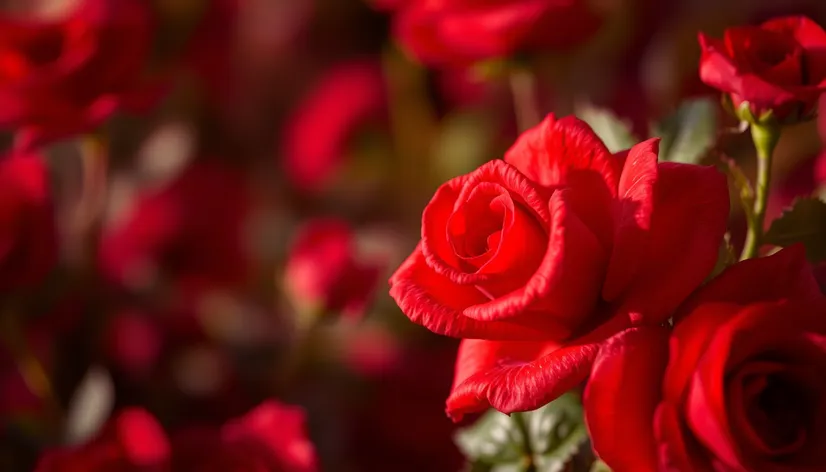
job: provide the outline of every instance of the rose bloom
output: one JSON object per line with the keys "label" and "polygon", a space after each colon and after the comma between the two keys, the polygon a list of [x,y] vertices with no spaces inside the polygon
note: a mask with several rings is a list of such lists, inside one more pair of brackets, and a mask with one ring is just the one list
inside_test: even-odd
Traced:
{"label": "rose bloom", "polygon": [[303,409],[271,400],[263,403],[241,417],[229,421],[219,428],[201,428],[184,431],[174,435],[172,441],[174,450],[171,470],[193,472],[313,472],[319,470],[314,446],[307,437],[305,415]]}
{"label": "rose bloom", "polygon": [[271,400],[265,402],[239,418],[231,419],[219,427],[196,427],[167,434],[151,414],[141,408],[127,408],[110,421],[94,439],[84,445],[48,450],[40,456],[35,472],[115,471],[156,472],[312,472],[318,470],[314,447],[306,435],[304,414],[301,409]]}
{"label": "rose bloom", "polygon": [[792,247],[772,256],[745,261],[733,266],[692,296],[675,316],[673,333],[663,327],[641,327],[622,332],[610,340],[597,358],[584,398],[587,421],[596,453],[616,472],[652,470],[687,471],[820,471],[826,463],[826,347],[826,303],[805,260],[803,247]]}
{"label": "rose bloom", "polygon": [[803,117],[813,113],[819,96],[826,90],[826,31],[807,17],[795,16],[774,19],[757,26],[736,27],[727,29],[722,40],[699,33],[699,40],[702,50],[700,65],[700,77],[704,83],[730,95],[735,110],[744,102],[748,102],[753,113],[758,115],[771,110],[778,119]]}
{"label": "rose bloom", "polygon": [[382,267],[378,264],[360,260],[357,253],[356,236],[353,230],[346,221],[334,219],[319,219],[310,221],[301,228],[291,248],[285,271],[285,287],[290,298],[297,307],[307,309],[340,314],[350,317],[357,317],[363,314],[372,300]]}
{"label": "rose bloom", "polygon": [[441,186],[423,212],[421,243],[391,278],[391,295],[410,319],[439,334],[465,338],[459,349],[453,390],[447,401],[447,413],[457,419],[466,413],[492,406],[504,412],[536,409],[584,380],[603,339],[632,324],[662,324],[681,301],[701,283],[714,266],[730,209],[725,176],[710,167],[657,162],[658,140],[645,141],[618,155],[612,155],[587,124],[571,116],[558,120],[551,114],[539,125],[523,134],[505,156]]}
{"label": "rose bloom", "polygon": [[143,0],[81,0],[65,17],[54,19],[0,16],[0,127],[18,130],[17,145],[25,147],[45,140],[56,139],[92,129],[119,109],[140,111],[154,104],[159,95],[157,86],[148,87],[141,77],[151,46],[151,26],[147,2]]}
{"label": "rose bloom", "polygon": [[42,454],[34,472],[122,471],[127,472],[167,472],[170,455],[170,446],[165,433],[154,417],[145,410],[138,408],[127,408],[107,423],[97,436],[87,443],[79,446],[48,450]]}
{"label": "rose bloom", "polygon": [[415,57],[425,63],[441,65],[472,62],[505,57],[520,53],[567,50],[576,47],[590,38],[600,27],[603,18],[585,0],[411,0],[395,6],[395,14],[393,28],[395,37]]}
{"label": "rose bloom", "polygon": [[7,293],[23,289],[31,289],[40,284],[55,266],[58,258],[58,246],[51,189],[49,187],[48,170],[45,162],[40,156],[20,155],[4,156],[0,162],[0,290]]}

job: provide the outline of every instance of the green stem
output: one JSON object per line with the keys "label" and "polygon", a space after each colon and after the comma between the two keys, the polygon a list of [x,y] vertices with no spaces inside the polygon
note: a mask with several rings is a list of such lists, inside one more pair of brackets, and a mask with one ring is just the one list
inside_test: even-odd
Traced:
{"label": "green stem", "polygon": [[759,248],[762,244],[764,222],[771,180],[772,157],[780,134],[779,126],[773,123],[767,124],[751,124],[751,132],[757,153],[757,174],[754,203],[750,215],[747,215],[748,229],[744,246],[740,260],[757,257]]}
{"label": "green stem", "polygon": [[520,132],[527,130],[538,124],[541,120],[541,113],[539,107],[536,78],[532,72],[526,68],[520,67],[515,67],[510,74],[510,82],[517,122]]}
{"label": "green stem", "polygon": [[525,417],[523,413],[517,412],[518,413],[513,413],[512,418],[522,434],[525,454],[525,458],[527,462],[525,472],[536,472],[536,467],[534,463],[532,446],[530,440],[530,432],[525,421]]}

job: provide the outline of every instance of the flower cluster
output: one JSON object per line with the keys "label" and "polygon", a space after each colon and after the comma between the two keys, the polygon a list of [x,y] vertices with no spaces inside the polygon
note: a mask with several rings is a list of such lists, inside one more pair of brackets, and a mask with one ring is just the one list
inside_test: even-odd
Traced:
{"label": "flower cluster", "polygon": [[441,185],[423,211],[420,243],[390,279],[390,294],[410,320],[438,334],[462,338],[451,392],[446,401],[446,413],[455,420],[490,407],[508,414],[536,410],[582,384],[585,420],[596,455],[613,471],[704,471],[817,470],[824,465],[823,411],[826,304],[802,245],[791,245],[775,254],[751,259],[772,234],[763,232],[767,175],[782,121],[798,121],[814,112],[819,95],[826,90],[826,32],[806,17],[772,19],[759,26],[727,29],[723,42],[701,34],[700,79],[721,91],[751,129],[759,159],[756,195],[744,194],[750,233],[741,263],[720,256],[730,214],[727,178],[714,167],[658,160],[659,139],[650,139],[613,154],[588,124],[574,117],[557,118],[552,114],[521,135],[503,157]]}
{"label": "flower cluster", "polygon": [[826,59],[823,0],[720,2],[636,0],[0,0],[0,470],[47,472],[319,472],[503,472],[806,472],[826,469]]}

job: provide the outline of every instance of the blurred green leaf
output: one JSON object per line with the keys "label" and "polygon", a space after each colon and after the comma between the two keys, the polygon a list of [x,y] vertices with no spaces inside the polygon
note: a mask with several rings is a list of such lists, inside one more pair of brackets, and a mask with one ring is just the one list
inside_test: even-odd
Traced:
{"label": "blurred green leaf", "polygon": [[458,431],[455,437],[455,442],[464,455],[475,462],[490,464],[517,462],[526,456],[524,434],[512,418],[495,410],[490,410],[473,425]]}
{"label": "blurred green leaf", "polygon": [[798,243],[804,243],[808,260],[815,262],[826,260],[826,203],[816,198],[798,198],[789,209],[785,210],[779,218],[773,221],[769,230],[765,235],[765,243],[786,247]]}
{"label": "blurred green leaf", "polygon": [[681,163],[697,164],[714,145],[716,141],[718,123],[717,104],[714,100],[703,98],[685,102],[677,109],[675,113],[653,126],[651,132],[652,136],[661,137],[660,150],[660,160]]}
{"label": "blurred green leaf", "polygon": [[629,125],[610,111],[589,105],[581,105],[576,112],[576,115],[591,126],[595,133],[602,139],[609,151],[613,153],[627,149],[640,142],[632,133]]}
{"label": "blurred green leaf", "polygon": [[576,395],[567,394],[545,406],[532,412],[518,413],[509,416],[493,410],[487,413],[475,424],[458,432],[455,439],[458,446],[471,462],[471,472],[509,472],[514,471],[561,472],[587,439],[587,434],[583,419],[581,403]]}
{"label": "blurred green leaf", "polygon": [[440,182],[460,175],[469,173],[485,161],[492,143],[493,125],[489,117],[479,113],[465,112],[458,112],[450,115],[444,119],[440,134],[435,142],[434,159],[433,163]]}

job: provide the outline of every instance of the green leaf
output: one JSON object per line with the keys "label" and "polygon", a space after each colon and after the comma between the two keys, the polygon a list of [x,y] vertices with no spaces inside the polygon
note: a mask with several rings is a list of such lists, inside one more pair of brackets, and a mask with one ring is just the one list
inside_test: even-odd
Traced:
{"label": "green leaf", "polygon": [[612,472],[609,466],[600,460],[598,460],[593,463],[591,467],[590,472]]}
{"label": "green leaf", "polygon": [[488,412],[473,425],[458,431],[454,438],[457,445],[466,457],[476,462],[491,464],[514,462],[518,462],[526,456],[524,435],[516,423],[509,416],[494,410]]}
{"label": "green leaf", "polygon": [[699,163],[716,142],[718,122],[717,109],[717,103],[712,100],[703,98],[685,102],[678,108],[674,114],[666,118],[661,122],[653,126],[651,135],[661,137],[659,160],[674,162],[695,164]]}
{"label": "green leaf", "polygon": [[765,235],[764,241],[769,244],[785,247],[798,243],[803,243],[805,247],[807,258],[814,263],[826,260],[826,203],[816,198],[797,198],[791,208],[785,210],[779,218],[773,221],[769,230]]}
{"label": "green leaf", "polygon": [[594,131],[601,139],[612,153],[628,149],[640,141],[633,135],[629,125],[614,114],[608,110],[595,107],[591,105],[581,105],[576,112],[577,116],[591,126]]}
{"label": "green leaf", "polygon": [[577,396],[569,393],[535,411],[508,415],[493,410],[487,413],[475,424],[458,432],[455,438],[457,444],[462,451],[472,462],[471,471],[508,472],[514,471],[562,472],[566,465],[587,440],[587,432],[584,424],[581,404]]}

